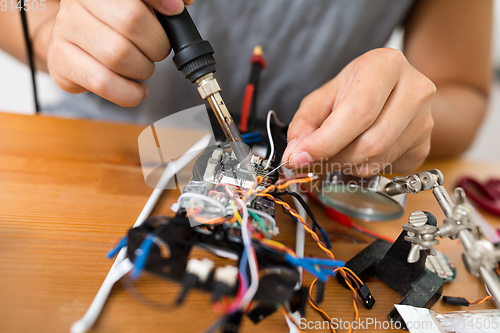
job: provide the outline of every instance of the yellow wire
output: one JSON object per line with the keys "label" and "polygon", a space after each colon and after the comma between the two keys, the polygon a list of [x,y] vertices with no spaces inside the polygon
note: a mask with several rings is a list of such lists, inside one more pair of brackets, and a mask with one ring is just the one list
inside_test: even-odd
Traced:
{"label": "yellow wire", "polygon": [[237,209],[233,200],[232,203],[233,210],[238,221],[241,226],[242,223],[242,218]]}

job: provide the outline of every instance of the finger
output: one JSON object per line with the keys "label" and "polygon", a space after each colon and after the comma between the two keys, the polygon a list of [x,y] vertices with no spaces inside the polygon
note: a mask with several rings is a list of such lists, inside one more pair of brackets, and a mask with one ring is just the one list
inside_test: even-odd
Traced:
{"label": "finger", "polygon": [[174,15],[179,14],[183,11],[185,2],[187,5],[193,2],[191,1],[188,3],[188,1],[178,0],[144,0],[145,4],[146,3],[155,9],[159,12],[166,15]]}
{"label": "finger", "polygon": [[302,101],[289,126],[287,136],[290,141],[294,139],[299,139],[308,135],[318,129],[331,112],[333,107],[337,91],[337,85],[338,79],[333,79],[308,95]]}
{"label": "finger", "polygon": [[[432,121],[432,117],[430,113],[430,101],[435,92],[435,87],[433,83],[414,69],[410,70],[416,72],[407,78],[399,81],[389,97],[378,117],[371,127],[360,135],[352,142],[332,158],[336,161],[343,161],[356,164],[365,163],[365,162],[383,154],[393,146],[396,140],[400,140],[404,131],[408,132],[410,128],[414,128],[415,133],[412,132],[410,139],[414,140],[427,130],[429,126],[425,121]],[[408,125],[412,122],[423,123],[422,128],[417,128]],[[413,120],[417,117],[416,121]]]}
{"label": "finger", "polygon": [[161,25],[155,15],[150,9],[147,4],[140,0],[121,1],[119,0],[107,0],[105,1],[89,1],[84,3],[84,7],[98,19],[105,24],[129,40],[143,53],[153,62],[158,62],[166,58],[170,51],[170,44],[166,35]]}
{"label": "finger", "polygon": [[[363,161],[354,162],[351,156],[342,154],[355,143],[349,145],[332,159],[328,161],[338,166],[342,169],[347,169],[355,175],[362,177],[369,177],[384,172],[397,172],[401,173],[409,169],[414,169],[418,167],[427,156],[429,151],[417,150],[415,148],[429,142],[434,122],[431,115],[430,107],[420,112],[402,132],[400,137],[390,146],[383,150],[375,156],[367,158]],[[409,154],[410,150],[414,153]]]}
{"label": "finger", "polygon": [[[81,92],[85,89],[96,94],[121,106],[129,107],[138,105],[148,94],[145,84],[127,79],[115,73],[107,68],[74,44],[60,41],[53,43],[50,51],[53,55],[49,58],[49,70],[55,82],[64,90],[74,93]],[[53,66],[57,63],[57,67]]]}
{"label": "finger", "polygon": [[[102,64],[116,73],[131,79],[138,80],[146,80],[153,74],[155,67],[154,63],[150,60],[132,43],[127,39],[97,19],[84,8],[78,10],[79,15],[69,15],[65,17],[72,17],[72,24],[65,25],[70,30],[71,41],[88,53]],[[85,30],[85,34],[80,32]],[[67,35],[68,31],[63,34]]]}
{"label": "finger", "polygon": [[425,160],[428,156],[430,151],[431,145],[429,136],[425,141],[413,148],[408,150],[395,161],[392,163],[390,171],[391,173],[406,174],[410,173],[417,169]]}
{"label": "finger", "polygon": [[[320,127],[323,122],[329,115],[343,97],[349,83],[353,65],[349,64],[333,79],[311,93],[303,99],[289,126],[287,137],[288,143],[282,158],[282,162],[288,161],[298,142],[303,138],[311,134]],[[342,87],[342,91],[338,91],[338,86],[343,82],[349,82]],[[286,164],[285,168],[292,168],[291,164]]]}
{"label": "finger", "polygon": [[[339,152],[374,123],[399,78],[399,70],[381,62],[377,58],[378,63],[365,63],[360,66],[353,77],[353,82],[338,105],[315,132],[300,140],[292,153],[306,152],[313,161],[333,156]],[[307,163],[303,155],[295,160],[292,154],[290,165]]]}

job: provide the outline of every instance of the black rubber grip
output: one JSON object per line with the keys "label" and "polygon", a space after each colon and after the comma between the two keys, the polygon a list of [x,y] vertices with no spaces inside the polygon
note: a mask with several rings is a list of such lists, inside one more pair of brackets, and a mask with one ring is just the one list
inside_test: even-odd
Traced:
{"label": "black rubber grip", "polygon": [[215,72],[215,60],[213,56],[214,51],[210,43],[202,38],[187,9],[184,9],[182,13],[174,16],[167,16],[155,11],[159,21],[164,29],[170,41],[170,43],[175,54],[173,60],[178,70],[182,72],[186,78],[193,82],[204,75]]}

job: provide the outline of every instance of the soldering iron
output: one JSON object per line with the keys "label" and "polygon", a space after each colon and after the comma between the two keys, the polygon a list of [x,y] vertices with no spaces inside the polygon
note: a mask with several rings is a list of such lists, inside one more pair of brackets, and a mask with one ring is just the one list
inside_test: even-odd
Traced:
{"label": "soldering iron", "polygon": [[174,16],[168,16],[155,12],[168,37],[172,48],[175,54],[173,60],[178,70],[182,72],[185,78],[198,85],[198,90],[202,98],[208,100],[227,139],[238,161],[248,172],[255,179],[254,171],[251,162],[251,152],[248,146],[244,142],[236,125],[229,112],[227,107],[220,94],[221,89],[214,75],[216,62],[213,55],[214,51],[210,43],[202,38],[190,15],[185,8],[182,13]]}

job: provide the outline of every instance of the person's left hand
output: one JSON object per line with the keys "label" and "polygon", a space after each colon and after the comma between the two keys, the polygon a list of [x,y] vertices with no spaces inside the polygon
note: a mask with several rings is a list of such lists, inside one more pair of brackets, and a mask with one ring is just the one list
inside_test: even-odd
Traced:
{"label": "person's left hand", "polygon": [[431,113],[431,101],[436,89],[434,84],[425,76],[412,67],[401,52],[393,49],[384,48],[370,51],[352,61],[333,79],[304,98],[289,127],[288,134],[288,146],[284,153],[282,161],[290,161],[287,167],[299,168],[327,159],[329,163],[334,163],[344,169],[349,169],[353,174],[363,177],[369,177],[386,169],[392,163],[392,172],[407,173],[418,167],[426,158],[430,150],[430,137],[434,122]]}

